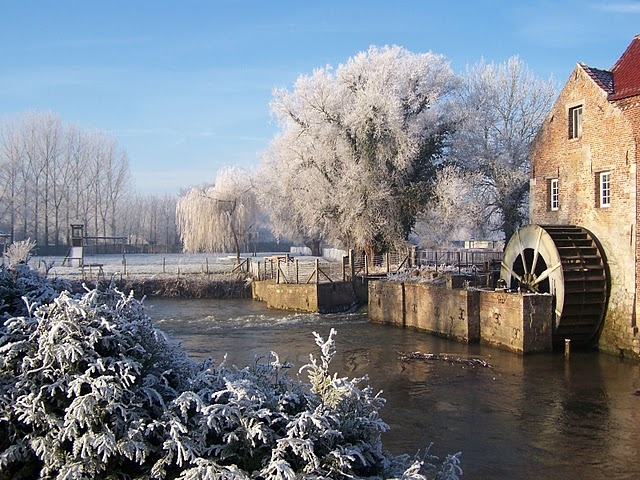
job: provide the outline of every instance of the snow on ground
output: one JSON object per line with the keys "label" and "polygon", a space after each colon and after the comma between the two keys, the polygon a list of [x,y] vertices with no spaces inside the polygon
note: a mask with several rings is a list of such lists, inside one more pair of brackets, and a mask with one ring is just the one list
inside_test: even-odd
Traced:
{"label": "snow on ground", "polygon": [[[78,267],[78,261],[74,260],[70,266],[64,257],[33,257],[29,262],[32,267],[42,271],[52,264],[48,274],[51,277],[58,277],[72,279],[86,279],[91,280],[103,277],[107,279],[114,277],[121,278],[162,278],[170,276],[200,274],[226,274],[231,273],[236,265],[236,255],[226,254],[112,254],[85,256],[82,267]],[[262,253],[254,257],[241,256],[241,261],[264,261],[264,257],[271,253]]]}
{"label": "snow on ground", "polygon": [[[48,276],[74,280],[121,279],[142,279],[167,278],[183,275],[221,276],[230,274],[237,270],[236,255],[227,253],[217,254],[108,254],[84,256],[83,267],[79,267],[77,260],[73,260],[71,265],[61,256],[34,256],[28,264],[44,273],[49,268]],[[264,269],[265,258],[277,254],[272,252],[262,252],[254,256],[250,254],[241,255],[242,270],[247,271],[247,262],[253,265],[252,272],[256,272],[258,261]],[[299,260],[299,277],[307,278],[314,269],[314,262],[317,257],[302,255],[294,257]],[[341,263],[320,258],[322,270],[325,274],[338,278],[342,278],[342,268]],[[286,262],[280,266],[288,278],[293,275],[291,271],[295,268],[293,262]],[[276,255],[284,255],[280,252]]]}

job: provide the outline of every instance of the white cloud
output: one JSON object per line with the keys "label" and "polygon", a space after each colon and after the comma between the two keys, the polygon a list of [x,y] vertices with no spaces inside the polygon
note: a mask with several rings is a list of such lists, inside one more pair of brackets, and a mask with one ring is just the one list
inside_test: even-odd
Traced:
{"label": "white cloud", "polygon": [[640,2],[622,2],[618,3],[612,3],[614,4],[607,3],[597,4],[592,7],[597,10],[613,13],[634,14],[640,14]]}

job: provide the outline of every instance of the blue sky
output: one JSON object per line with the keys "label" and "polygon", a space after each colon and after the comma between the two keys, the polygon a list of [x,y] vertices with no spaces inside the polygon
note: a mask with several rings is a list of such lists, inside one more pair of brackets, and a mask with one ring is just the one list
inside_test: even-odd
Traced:
{"label": "blue sky", "polygon": [[65,124],[74,123],[87,130],[99,129],[115,139],[127,151],[137,190],[142,193],[178,193],[179,189],[213,180],[219,168],[230,164],[252,171],[277,129],[268,108],[274,86],[291,88],[298,77],[320,66],[338,65],[371,45],[399,45],[415,53],[431,51],[446,56],[458,74],[481,58],[500,63],[517,53],[539,77],[553,78],[562,86],[578,60],[597,68],[609,69],[640,30],[640,0],[501,1],[417,1],[276,1],[188,0],[172,1],[0,0],[0,116],[10,118],[28,111],[54,111]]}

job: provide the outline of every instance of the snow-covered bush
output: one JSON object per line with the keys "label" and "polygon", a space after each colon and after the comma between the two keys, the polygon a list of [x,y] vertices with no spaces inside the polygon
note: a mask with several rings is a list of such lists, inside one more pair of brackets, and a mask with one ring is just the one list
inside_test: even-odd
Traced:
{"label": "snow-covered bush", "polygon": [[461,472],[457,455],[448,457],[437,470],[428,460],[401,456],[395,457],[383,450],[380,436],[388,427],[378,415],[385,401],[368,388],[359,388],[364,379],[346,379],[330,373],[330,364],[335,352],[334,330],[327,340],[315,335],[320,354],[299,370],[298,376],[309,381],[291,377],[291,365],[283,364],[275,353],[244,368],[195,362],[153,325],[140,302],[110,286],[106,291],[92,290],[75,297],[65,292],[49,303],[8,319],[0,343],[0,478],[154,478],[201,479],[234,478],[425,478],[456,479]]}
{"label": "snow-covered bush", "polygon": [[10,268],[20,264],[27,264],[31,256],[31,254],[37,244],[35,240],[27,239],[22,241],[13,242],[3,254]]}
{"label": "snow-covered bush", "polygon": [[0,318],[7,315],[15,316],[27,314],[29,309],[33,309],[38,305],[51,302],[58,296],[60,292],[70,288],[69,283],[61,279],[48,279],[36,270],[30,268],[26,263],[19,262],[12,265],[10,264],[0,266]]}

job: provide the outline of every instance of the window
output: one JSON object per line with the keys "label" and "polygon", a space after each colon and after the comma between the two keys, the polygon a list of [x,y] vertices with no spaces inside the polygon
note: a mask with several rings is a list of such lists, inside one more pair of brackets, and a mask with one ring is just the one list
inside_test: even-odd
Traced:
{"label": "window", "polygon": [[569,120],[569,139],[573,139],[580,138],[582,134],[582,113],[583,109],[582,105],[578,105],[569,109],[568,122]]}
{"label": "window", "polygon": [[599,201],[600,207],[609,207],[611,204],[611,183],[610,172],[601,172],[599,175]]}
{"label": "window", "polygon": [[551,179],[549,184],[550,206],[550,210],[555,211],[559,209],[558,185],[558,179]]}

